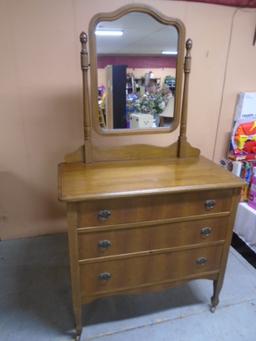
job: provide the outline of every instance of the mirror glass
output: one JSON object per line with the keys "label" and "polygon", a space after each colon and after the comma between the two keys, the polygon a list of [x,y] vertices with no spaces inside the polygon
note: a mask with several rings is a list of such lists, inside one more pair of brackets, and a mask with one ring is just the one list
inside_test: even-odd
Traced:
{"label": "mirror glass", "polygon": [[174,117],[177,55],[178,47],[178,33],[175,26],[163,24],[147,13],[131,12],[114,21],[102,21],[97,24],[95,32],[96,39],[98,90],[99,122],[100,126],[105,129],[155,129],[161,127],[171,127]]}

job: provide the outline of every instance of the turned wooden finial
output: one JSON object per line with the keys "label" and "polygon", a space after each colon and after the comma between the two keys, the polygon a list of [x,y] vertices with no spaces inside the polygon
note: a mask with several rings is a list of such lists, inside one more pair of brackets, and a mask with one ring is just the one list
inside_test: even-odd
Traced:
{"label": "turned wooden finial", "polygon": [[191,67],[191,51],[193,44],[191,39],[187,39],[186,44],[186,51],[184,67],[184,72],[186,73],[190,73]]}
{"label": "turned wooden finial", "polygon": [[85,32],[81,32],[80,37],[80,41],[82,45],[85,44],[87,44],[88,38],[86,33]]}
{"label": "turned wooden finial", "polygon": [[189,39],[191,38],[187,39],[186,44],[186,49],[187,53],[186,55],[187,57],[189,53],[190,56],[190,51],[192,48],[193,44],[191,39]]}
{"label": "turned wooden finial", "polygon": [[85,32],[81,32],[80,36],[81,48],[81,53],[80,51],[81,59],[81,66],[82,70],[84,69],[88,69],[88,56],[87,45],[88,37],[86,33]]}

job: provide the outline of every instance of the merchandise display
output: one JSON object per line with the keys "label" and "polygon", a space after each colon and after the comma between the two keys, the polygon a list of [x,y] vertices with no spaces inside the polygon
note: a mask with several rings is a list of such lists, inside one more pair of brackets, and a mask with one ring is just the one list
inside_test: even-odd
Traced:
{"label": "merchandise display", "polygon": [[253,173],[250,188],[249,194],[248,205],[253,208],[256,209],[256,167],[253,167]]}
{"label": "merchandise display", "polygon": [[222,165],[234,173],[233,174],[243,179],[245,183],[241,195],[241,201],[238,207],[234,227],[234,232],[256,253],[256,170],[256,93],[239,93],[235,115],[234,125],[232,134],[228,159],[221,162]]}
{"label": "merchandise display", "polygon": [[[133,129],[142,128],[149,128],[161,126],[170,121],[173,116],[174,108],[174,98],[173,94],[175,93],[175,78],[167,75],[164,83],[160,86],[161,79],[152,78],[152,72],[150,71],[140,78],[135,78],[133,74],[129,73],[126,79],[126,94],[125,119],[125,127]],[[110,114],[107,108],[105,99],[108,94],[108,92],[104,85],[98,87],[99,95],[99,105],[107,121],[107,116]],[[139,124],[145,120],[146,115],[148,116],[148,124]],[[134,121],[134,115],[130,115],[135,113],[138,121]],[[164,113],[168,110],[168,115]],[[110,100],[114,100],[112,96]]]}
{"label": "merchandise display", "polygon": [[256,121],[244,121],[238,120],[234,126],[231,141],[231,149],[230,158],[237,160],[256,160]]}
{"label": "merchandise display", "polygon": [[248,161],[256,159],[256,93],[249,93],[241,92],[238,96],[238,100],[237,102],[234,123],[230,145],[229,158],[233,160],[244,160]]}
{"label": "merchandise display", "polygon": [[241,201],[248,201],[252,179],[253,179],[253,170],[256,165],[256,93],[254,92],[250,93],[243,92],[239,93],[236,107],[235,116],[227,160],[222,160],[221,165],[232,172],[235,175],[242,178],[245,182],[242,193]]}

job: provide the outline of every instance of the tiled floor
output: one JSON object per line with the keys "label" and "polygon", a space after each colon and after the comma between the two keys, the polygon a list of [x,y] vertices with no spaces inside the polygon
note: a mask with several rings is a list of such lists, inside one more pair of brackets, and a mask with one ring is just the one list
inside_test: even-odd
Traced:
{"label": "tiled floor", "polygon": [[[256,341],[256,270],[234,250],[231,250],[224,286],[221,295],[221,302],[215,314],[210,313],[208,306],[210,297],[212,293],[212,286],[210,281],[194,281],[180,288],[169,289],[164,292],[151,294],[108,298],[96,301],[85,307],[84,312],[84,323],[85,327],[82,336],[82,341],[88,340],[109,341],[189,341],[193,340],[198,341]],[[67,246],[67,241],[65,235],[57,235],[43,237],[11,241],[0,242],[0,341],[63,341],[72,340],[73,321],[70,291]]]}

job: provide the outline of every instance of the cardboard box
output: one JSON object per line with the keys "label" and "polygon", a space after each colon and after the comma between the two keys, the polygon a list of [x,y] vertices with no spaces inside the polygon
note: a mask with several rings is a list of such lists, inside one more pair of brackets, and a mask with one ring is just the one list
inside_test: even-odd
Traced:
{"label": "cardboard box", "polygon": [[256,120],[256,92],[242,92],[240,93],[239,93],[236,107],[235,116],[235,122],[238,121],[251,121]]}

